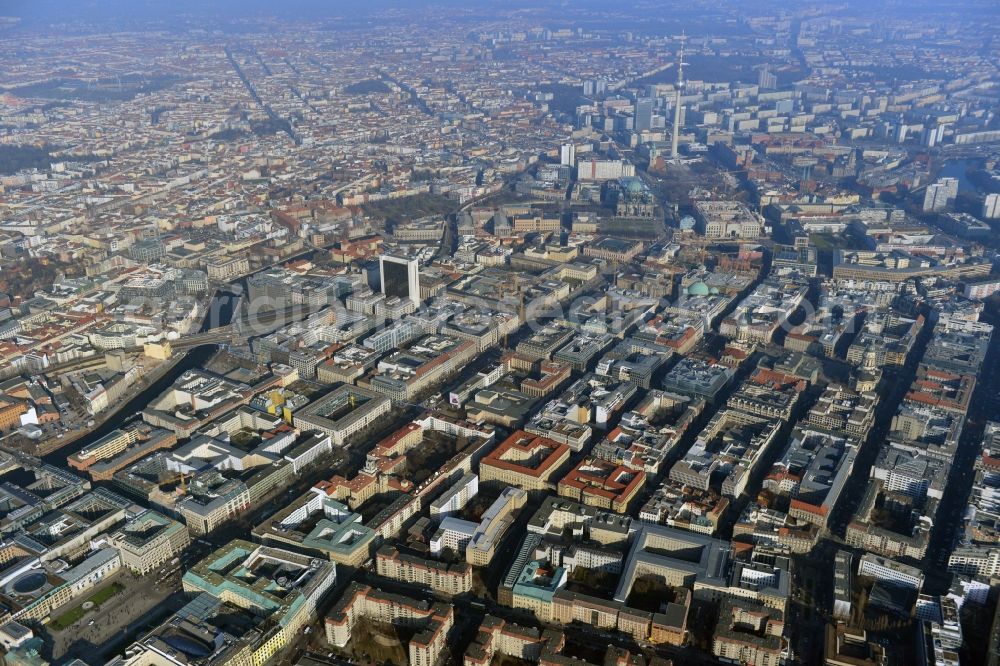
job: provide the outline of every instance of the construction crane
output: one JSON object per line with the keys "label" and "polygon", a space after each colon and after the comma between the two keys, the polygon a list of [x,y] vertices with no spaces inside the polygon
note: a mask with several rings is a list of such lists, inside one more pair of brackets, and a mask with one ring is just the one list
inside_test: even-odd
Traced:
{"label": "construction crane", "polygon": [[192,475],[186,472],[178,471],[166,480],[162,482],[162,485],[173,483],[179,481],[179,487],[182,492],[186,494],[187,490],[187,481]]}

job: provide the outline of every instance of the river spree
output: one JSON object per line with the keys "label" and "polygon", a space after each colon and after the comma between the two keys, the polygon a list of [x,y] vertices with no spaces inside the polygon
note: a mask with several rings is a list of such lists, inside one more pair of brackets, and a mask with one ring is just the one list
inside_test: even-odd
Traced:
{"label": "river spree", "polygon": [[966,174],[969,167],[975,166],[976,160],[959,159],[961,160],[951,160],[945,163],[940,172],[938,177],[949,177],[958,179],[959,183],[959,192],[973,192],[977,191],[976,185],[970,181]]}
{"label": "river spree", "polygon": [[[203,367],[217,350],[217,345],[203,345],[187,351],[184,357],[178,360],[165,374],[126,402],[116,414],[106,420],[85,436],[79,438],[66,445],[43,456],[43,460],[49,463],[60,464],[64,463],[67,456],[89,446],[112,431],[121,427],[139,415],[144,408],[187,370]],[[220,326],[228,324],[233,314],[233,307],[237,297],[231,293],[220,290],[213,298],[208,314],[202,327],[202,332]]]}

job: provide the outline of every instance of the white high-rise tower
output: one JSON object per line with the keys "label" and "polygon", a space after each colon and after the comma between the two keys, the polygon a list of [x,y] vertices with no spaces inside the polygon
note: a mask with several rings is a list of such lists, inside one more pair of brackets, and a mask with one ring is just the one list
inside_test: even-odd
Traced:
{"label": "white high-rise tower", "polygon": [[672,133],[671,157],[675,160],[678,156],[679,133],[681,118],[681,102],[682,90],[684,83],[683,74],[684,44],[686,40],[686,35],[682,33],[679,38],[680,42],[677,65],[677,82],[675,94],[674,109],[674,119]]}

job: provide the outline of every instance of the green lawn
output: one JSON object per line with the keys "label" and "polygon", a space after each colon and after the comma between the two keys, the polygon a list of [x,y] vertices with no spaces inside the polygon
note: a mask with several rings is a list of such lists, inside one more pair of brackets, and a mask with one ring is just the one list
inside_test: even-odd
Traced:
{"label": "green lawn", "polygon": [[118,583],[115,583],[110,586],[104,588],[93,595],[86,601],[92,601],[95,605],[99,606],[123,590],[123,586]]}
{"label": "green lawn", "polygon": [[76,606],[67,612],[54,619],[49,626],[54,629],[59,630],[67,628],[80,619],[85,615],[86,611],[83,610],[82,606]]}
{"label": "green lawn", "polygon": [[123,590],[123,586],[118,583],[115,583],[96,592],[79,605],[52,620],[49,626],[53,629],[58,630],[65,629],[83,617],[88,612],[84,610],[82,603],[91,602],[97,607],[104,603]]}
{"label": "green lawn", "polygon": [[810,242],[819,250],[823,250],[844,249],[848,247],[848,243],[841,237],[826,233],[814,233],[809,236]]}

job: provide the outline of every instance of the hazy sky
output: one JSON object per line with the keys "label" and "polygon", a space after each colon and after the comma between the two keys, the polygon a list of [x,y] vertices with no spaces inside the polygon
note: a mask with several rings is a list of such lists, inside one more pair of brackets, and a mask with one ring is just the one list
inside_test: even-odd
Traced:
{"label": "hazy sky", "polygon": [[[0,16],[20,17],[22,27],[35,28],[54,23],[75,24],[82,28],[100,24],[106,29],[135,27],[151,22],[180,27],[199,26],[197,18],[219,19],[218,23],[203,24],[199,27],[212,27],[236,20],[263,15],[303,18],[361,17],[390,8],[418,9],[430,6],[449,6],[477,10],[523,8],[542,9],[541,13],[564,22],[571,22],[589,10],[607,10],[618,17],[643,18],[660,13],[659,18],[696,15],[713,3],[682,0],[633,0],[624,4],[604,0],[113,0],[0,0]],[[835,13],[862,13],[904,10],[911,12],[919,6],[921,12],[977,15],[996,15],[1000,10],[998,0],[808,0],[790,3],[785,0],[718,0],[717,5],[739,10],[780,9],[797,11],[828,7]]]}

